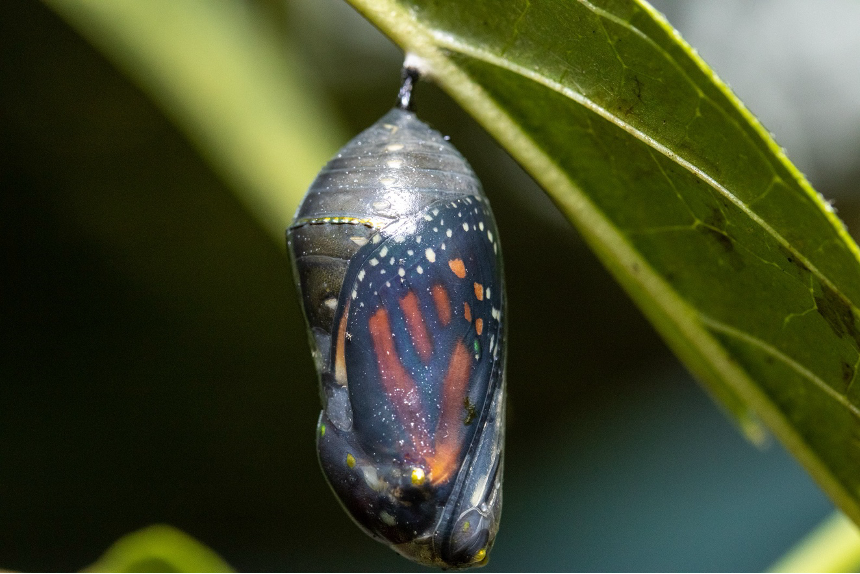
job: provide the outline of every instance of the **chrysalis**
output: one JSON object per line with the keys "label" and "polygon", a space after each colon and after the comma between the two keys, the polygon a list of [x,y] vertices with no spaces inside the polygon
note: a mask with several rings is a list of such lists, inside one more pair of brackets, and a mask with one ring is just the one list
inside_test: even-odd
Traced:
{"label": "chrysalis", "polygon": [[326,478],[345,509],[364,531],[416,562],[450,569],[485,564],[498,528],[501,508],[505,396],[505,292],[499,236],[489,203],[474,172],[458,151],[441,135],[416,118],[409,105],[416,72],[406,69],[397,106],[346,145],[321,171],[309,189],[286,235],[320,381],[323,408],[317,430],[318,455]]}

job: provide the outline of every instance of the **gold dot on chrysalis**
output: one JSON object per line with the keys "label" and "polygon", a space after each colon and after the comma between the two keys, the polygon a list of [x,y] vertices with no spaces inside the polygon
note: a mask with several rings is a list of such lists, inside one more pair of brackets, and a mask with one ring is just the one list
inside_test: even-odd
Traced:
{"label": "gold dot on chrysalis", "polygon": [[413,468],[411,475],[411,481],[413,485],[418,486],[424,483],[426,476],[424,471],[420,468]]}

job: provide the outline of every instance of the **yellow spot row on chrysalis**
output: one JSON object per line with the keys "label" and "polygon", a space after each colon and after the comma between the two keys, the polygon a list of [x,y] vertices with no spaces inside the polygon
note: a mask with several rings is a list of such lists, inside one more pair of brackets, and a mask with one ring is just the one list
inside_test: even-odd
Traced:
{"label": "yellow spot row on chrysalis", "polygon": [[291,225],[291,229],[293,229],[307,225],[336,224],[341,224],[362,225],[374,229],[379,229],[385,226],[387,222],[365,218],[345,217],[328,217],[306,218],[298,219]]}
{"label": "yellow spot row on chrysalis", "polygon": [[320,428],[320,432],[322,437],[324,437],[325,436],[326,428],[324,424],[322,424]]}
{"label": "yellow spot row on chrysalis", "polygon": [[411,475],[411,481],[414,486],[419,486],[425,482],[426,476],[424,471],[420,468],[413,468]]}
{"label": "yellow spot row on chrysalis", "polygon": [[350,468],[354,468],[356,462],[354,457],[352,454],[348,453],[346,459],[347,466]]}
{"label": "yellow spot row on chrysalis", "polygon": [[480,562],[484,560],[486,556],[486,549],[482,549],[477,552],[473,558],[473,562]]}

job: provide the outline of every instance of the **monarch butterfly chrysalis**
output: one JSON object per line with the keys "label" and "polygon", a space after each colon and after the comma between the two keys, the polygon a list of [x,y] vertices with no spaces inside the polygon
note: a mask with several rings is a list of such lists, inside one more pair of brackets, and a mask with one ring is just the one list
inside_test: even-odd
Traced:
{"label": "monarch butterfly chrysalis", "polygon": [[473,170],[448,140],[419,120],[410,109],[411,92],[418,73],[406,68],[397,106],[350,142],[317,174],[288,230],[288,243],[320,382],[323,407],[317,430],[318,455],[326,478],[345,509],[364,531],[416,562],[450,568],[485,565],[498,528],[501,509],[505,395],[505,292],[499,237],[489,203]]}

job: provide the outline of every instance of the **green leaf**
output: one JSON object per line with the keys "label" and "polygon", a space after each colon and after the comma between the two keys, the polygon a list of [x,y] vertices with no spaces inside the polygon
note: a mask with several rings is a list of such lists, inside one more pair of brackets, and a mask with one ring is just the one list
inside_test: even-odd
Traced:
{"label": "green leaf", "polygon": [[[567,1],[350,0],[353,5],[412,56],[412,62],[466,108],[542,185],[680,357],[753,436],[760,436],[755,417],[759,417],[793,452],[848,515],[860,521],[860,424],[860,384],[856,384],[860,342],[857,307],[860,296],[858,249],[827,203],[814,191],[762,127],[660,15],[644,2],[627,0]],[[508,238],[516,236],[516,229],[501,231]]]}
{"label": "green leaf", "polygon": [[85,570],[91,572],[233,572],[234,570],[216,553],[185,533],[173,527],[165,525],[154,525],[125,536],[112,545],[99,560]]}
{"label": "green leaf", "polygon": [[271,26],[249,6],[230,0],[215,0],[204,2],[176,2],[172,0],[148,0],[144,2],[117,2],[113,0],[45,0],[56,11],[125,72],[135,79],[178,125],[215,169],[237,191],[237,196],[283,249],[285,223],[290,221],[307,185],[346,138],[318,96],[301,74]]}

